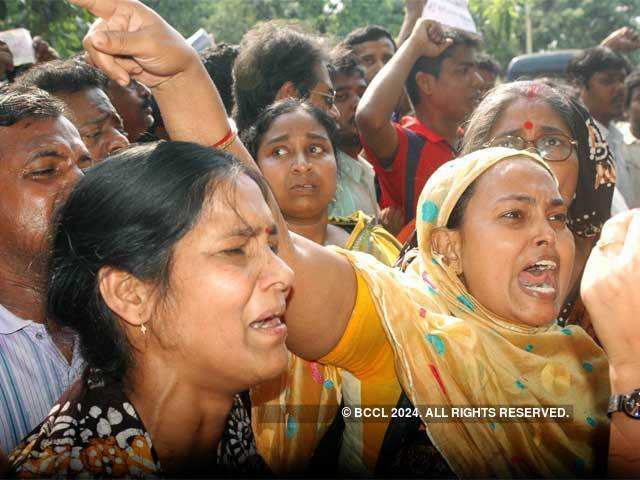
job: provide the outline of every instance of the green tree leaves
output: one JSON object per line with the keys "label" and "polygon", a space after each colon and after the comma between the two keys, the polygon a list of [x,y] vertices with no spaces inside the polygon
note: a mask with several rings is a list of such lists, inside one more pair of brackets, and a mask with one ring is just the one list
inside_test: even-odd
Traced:
{"label": "green tree leaves", "polygon": [[[353,29],[368,23],[380,24],[396,35],[402,23],[404,11],[404,0],[142,0],[156,10],[187,37],[201,27],[214,34],[216,41],[238,43],[245,32],[258,22],[278,18],[301,23],[308,28],[329,36],[338,41]],[[534,51],[567,48],[580,48],[597,44],[613,30],[625,25],[638,26],[636,19],[640,17],[640,0],[530,0]],[[91,20],[88,14],[75,8],[63,0],[0,0],[0,29],[27,27],[34,35],[40,35],[65,57],[81,51],[81,42]],[[469,0],[471,12],[484,36],[485,48],[505,66],[513,56],[525,53],[525,40],[524,0]]]}

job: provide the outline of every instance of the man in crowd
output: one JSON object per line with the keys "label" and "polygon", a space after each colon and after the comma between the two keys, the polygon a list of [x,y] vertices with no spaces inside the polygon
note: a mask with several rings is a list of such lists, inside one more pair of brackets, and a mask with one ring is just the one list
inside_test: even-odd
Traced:
{"label": "man in crowd", "polygon": [[359,64],[356,57],[350,50],[339,47],[332,52],[329,71],[336,93],[336,105],[340,114],[337,120],[339,126],[337,144],[336,159],[338,167],[338,178],[335,199],[331,204],[329,212],[330,216],[348,216],[356,210],[360,210],[374,217],[378,217],[378,210],[374,182],[374,171],[370,164],[358,156],[362,148],[355,120],[356,109],[366,88],[363,69]]}
{"label": "man in crowd", "polygon": [[129,143],[125,134],[122,121],[105,92],[107,85],[107,78],[97,69],[81,61],[71,59],[48,62],[40,64],[33,67],[16,80],[22,86],[32,86],[40,88],[63,100],[71,111],[71,117],[83,140],[90,152],[94,162],[102,161],[107,155],[127,146]]}
{"label": "man in crowd", "polygon": [[130,142],[139,142],[145,140],[145,134],[153,127],[154,121],[150,90],[142,84],[134,80],[126,87],[120,85],[112,80],[108,80],[106,92],[111,102],[122,119],[124,129]]}
{"label": "man in crowd", "polygon": [[44,417],[58,398],[76,378],[80,372],[82,364],[74,338],[46,320],[45,313],[44,281],[48,249],[47,239],[53,209],[65,196],[82,174],[79,165],[90,164],[91,157],[73,124],[64,116],[65,106],[61,101],[38,89],[18,87],[3,87],[0,91],[0,238],[0,393],[0,450],[10,452]]}
{"label": "man in crowd", "polygon": [[326,54],[318,39],[278,22],[268,22],[252,29],[244,36],[240,45],[240,52],[234,65],[234,98],[235,102],[234,119],[239,130],[242,131],[251,126],[263,109],[277,100],[294,97],[307,99],[311,104],[329,113],[333,118],[337,118],[338,112],[335,106],[335,94],[326,65]]}
{"label": "man in crowd", "polygon": [[597,125],[611,148],[617,173],[616,190],[621,196],[614,194],[612,213],[627,209],[627,197],[631,200],[633,188],[627,175],[627,168],[622,152],[623,137],[621,132],[615,127],[614,122],[622,117],[625,106],[625,79],[631,69],[629,64],[623,56],[607,47],[599,46],[584,50],[573,58],[567,68],[567,74],[578,89],[580,97],[594,119]]}
{"label": "man in crowd", "polygon": [[229,117],[232,115],[233,107],[233,66],[239,52],[239,46],[225,43],[221,43],[213,47],[208,48],[201,52],[200,57],[206,69],[217,88]]}
{"label": "man in crowd", "polygon": [[357,57],[359,62],[364,67],[364,77],[367,84],[371,82],[377,73],[389,62],[396,51],[396,44],[390,32],[383,27],[376,25],[366,25],[366,26],[358,28],[349,33],[342,43],[353,51]]}
{"label": "man in crowd", "polygon": [[502,72],[500,65],[489,55],[485,53],[480,53],[477,58],[477,64],[478,72],[483,79],[483,83],[480,89],[483,95],[495,86],[498,79],[501,76]]}
{"label": "man in crowd", "polygon": [[[380,71],[366,91],[357,110],[356,120],[367,158],[373,165],[379,180],[382,192],[379,206],[401,212],[403,224],[407,224],[414,218],[419,195],[427,179],[440,165],[453,158],[461,124],[473,110],[478,102],[482,80],[477,70],[475,57],[478,41],[473,37],[458,31],[447,32],[447,40],[442,39],[436,48],[427,39],[427,35],[441,37],[442,33],[436,24],[427,20],[419,20],[411,35],[387,65]],[[391,115],[402,93],[405,84],[416,116],[405,118],[401,124],[391,122]]]}
{"label": "man in crowd", "polygon": [[626,116],[629,121],[618,124],[618,127],[624,140],[621,145],[622,167],[626,169],[622,172],[618,171],[618,185],[622,192],[629,208],[640,208],[640,72],[636,71],[627,77],[625,82],[626,90]]}

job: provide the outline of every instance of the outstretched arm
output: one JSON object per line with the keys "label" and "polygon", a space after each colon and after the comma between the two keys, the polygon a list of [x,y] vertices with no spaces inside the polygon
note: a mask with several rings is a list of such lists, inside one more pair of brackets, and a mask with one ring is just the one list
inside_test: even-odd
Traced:
{"label": "outstretched arm", "polygon": [[[604,226],[600,240],[588,259],[581,285],[581,295],[592,319],[592,323],[609,359],[612,395],[625,395],[640,388],[640,297],[637,293],[640,283],[640,210],[632,210],[613,217]],[[640,477],[640,419],[632,419],[624,413],[613,413],[612,418],[609,453],[609,475],[616,477]]]}
{"label": "outstretched arm", "polygon": [[[173,140],[189,141],[209,146],[214,144],[228,133],[229,127],[225,110],[216,88],[206,72],[194,50],[186,44],[185,39],[155,12],[136,0],[69,0],[75,4],[87,9],[99,18],[85,38],[84,44],[91,61],[113,79],[125,85],[133,78],[150,87],[158,102],[167,130]],[[288,342],[290,349],[302,357],[314,359],[325,355],[337,344],[345,329],[355,302],[357,284],[352,267],[344,257],[290,232],[272,194],[270,204],[280,232],[280,255],[294,270],[296,277],[286,316],[289,329]],[[252,168],[258,168],[238,138],[229,150],[241,161]]]}

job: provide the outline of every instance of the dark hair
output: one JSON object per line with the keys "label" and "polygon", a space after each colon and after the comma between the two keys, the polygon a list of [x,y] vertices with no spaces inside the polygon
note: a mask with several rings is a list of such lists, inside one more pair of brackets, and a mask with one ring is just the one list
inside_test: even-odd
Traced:
{"label": "dark hair", "polygon": [[257,118],[262,110],[275,100],[278,90],[288,81],[292,82],[302,98],[306,97],[318,81],[314,68],[326,61],[325,52],[318,39],[280,22],[271,21],[254,28],[245,34],[240,45],[240,52],[235,62],[233,71],[234,81],[234,116],[238,129],[241,131],[249,127]]}
{"label": "dark hair", "polygon": [[420,90],[416,80],[417,74],[421,72],[430,74],[439,78],[442,62],[446,59],[454,55],[455,49],[460,46],[477,47],[481,44],[478,38],[470,34],[458,30],[448,29],[445,33],[446,37],[452,40],[452,44],[437,57],[430,57],[422,56],[416,61],[409,74],[405,83],[408,95],[413,105],[416,106],[420,104]]}
{"label": "dark hair", "polygon": [[628,61],[621,55],[607,47],[597,46],[582,51],[572,58],[567,67],[566,73],[569,79],[579,85],[586,86],[591,78],[595,73],[612,69],[623,69],[626,75],[631,71],[631,67]]}
{"label": "dark hair", "polygon": [[341,75],[351,77],[349,76],[358,75],[363,79],[365,75],[364,69],[360,64],[356,55],[350,50],[341,46],[339,46],[330,52],[329,58],[328,71],[333,82],[335,82],[336,77]]}
{"label": "dark hair", "polygon": [[590,117],[588,112],[578,99],[572,98],[569,93],[547,81],[535,80],[531,81],[519,81],[498,85],[487,93],[467,122],[462,143],[461,156],[480,149],[491,140],[490,133],[497,120],[509,105],[520,98],[536,99],[544,102],[560,116],[568,128],[572,137],[577,143],[577,153],[579,168],[575,198],[569,206],[569,227],[580,235],[579,229],[584,216],[595,217],[594,221],[600,219],[604,222],[609,216],[606,212],[610,212],[611,199],[606,189],[598,189],[594,194],[594,186],[596,177],[595,164],[591,157],[590,144],[590,133],[586,123]]}
{"label": "dark hair", "polygon": [[337,149],[336,143],[338,128],[334,120],[324,112],[302,100],[293,98],[288,98],[275,103],[264,109],[258,118],[252,126],[244,131],[241,136],[245,146],[253,158],[257,160],[257,155],[264,136],[274,123],[280,116],[300,110],[312,116],[326,131],[335,152]]}
{"label": "dark hair", "polygon": [[495,59],[485,52],[482,52],[477,55],[476,64],[478,69],[487,71],[491,73],[496,76],[502,75],[502,69],[499,63]]}
{"label": "dark hair", "polygon": [[56,215],[51,255],[48,269],[47,314],[53,320],[76,331],[80,338],[82,353],[89,367],[99,368],[112,378],[121,380],[131,367],[132,355],[126,336],[118,324],[117,318],[102,298],[99,287],[99,271],[104,267],[113,267],[156,285],[163,300],[170,286],[172,254],[176,245],[196,224],[207,200],[216,189],[225,186],[232,191],[236,178],[243,173],[258,184],[266,198],[267,186],[258,172],[243,165],[228,153],[185,142],[161,142],[135,146],[119,151],[104,162],[88,171],[75,187],[67,200]]}
{"label": "dark hair", "polygon": [[239,52],[239,46],[225,43],[221,43],[213,47],[208,48],[200,53],[201,60],[219,92],[228,116],[232,115],[233,105],[233,66]]}
{"label": "dark hair", "polygon": [[450,214],[446,225],[448,229],[455,229],[459,228],[462,224],[463,218],[467,207],[475,191],[476,181],[475,179],[465,190],[459,198],[456,203]]}
{"label": "dark hair", "polygon": [[636,70],[629,75],[625,80],[626,96],[626,107],[629,108],[633,94],[633,92],[636,88],[640,87],[640,71]]}
{"label": "dark hair", "polygon": [[11,84],[0,87],[0,126],[7,127],[27,118],[42,119],[53,118],[61,116],[68,112],[64,103],[43,90],[33,87],[16,86]]}
{"label": "dark hair", "polygon": [[34,66],[18,78],[15,83],[26,86],[34,86],[53,94],[60,92],[67,93],[72,93],[91,88],[98,88],[106,91],[108,79],[101,71],[84,62],[73,59],[66,60],[57,60],[41,63]]}
{"label": "dark hair", "polygon": [[578,143],[578,156],[588,157],[589,151],[588,132],[584,119],[569,96],[561,90],[544,81],[539,80],[519,81],[502,84],[495,87],[489,91],[471,115],[466,125],[462,145],[461,156],[480,149],[490,140],[489,133],[504,110],[515,101],[521,98],[536,99],[544,102],[562,117],[572,136]]}
{"label": "dark hair", "polygon": [[394,48],[394,51],[397,50],[397,46],[393,37],[389,31],[383,27],[378,25],[368,25],[354,29],[350,32],[341,43],[352,48],[365,42],[378,40],[385,38],[391,41]]}

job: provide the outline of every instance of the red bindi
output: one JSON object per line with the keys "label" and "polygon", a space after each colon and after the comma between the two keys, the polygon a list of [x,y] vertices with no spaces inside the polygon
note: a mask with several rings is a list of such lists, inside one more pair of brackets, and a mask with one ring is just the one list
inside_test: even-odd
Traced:
{"label": "red bindi", "polygon": [[524,122],[523,127],[524,129],[529,130],[533,129],[533,123],[530,121],[528,120]]}

